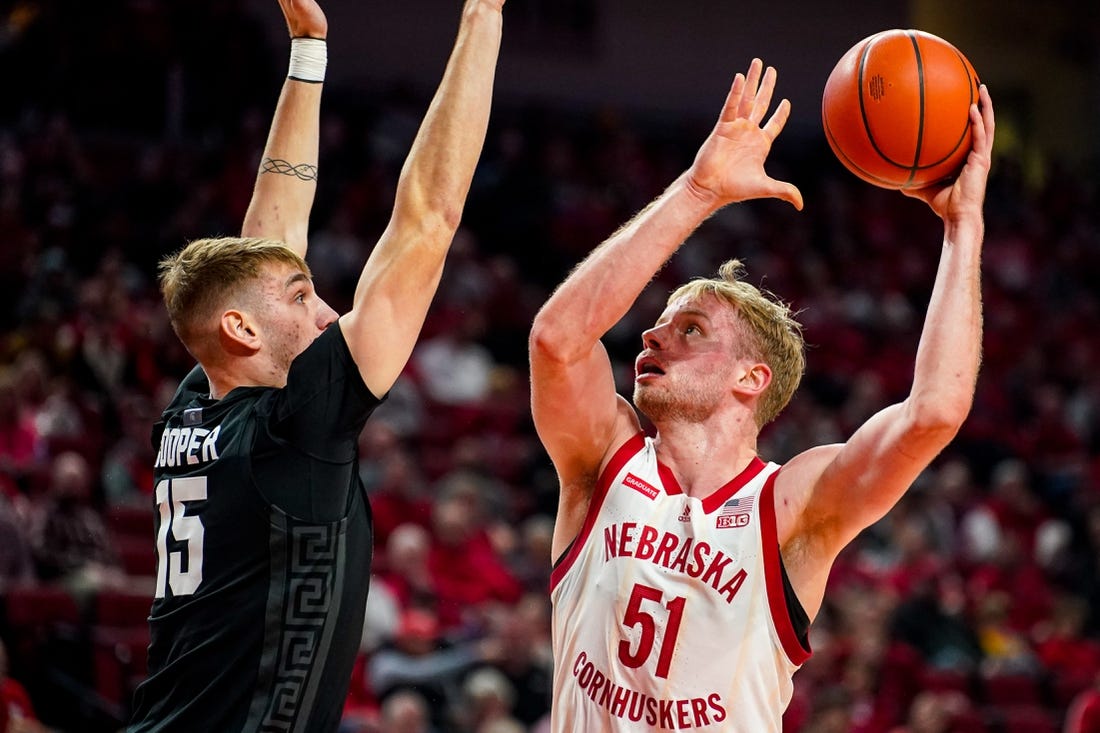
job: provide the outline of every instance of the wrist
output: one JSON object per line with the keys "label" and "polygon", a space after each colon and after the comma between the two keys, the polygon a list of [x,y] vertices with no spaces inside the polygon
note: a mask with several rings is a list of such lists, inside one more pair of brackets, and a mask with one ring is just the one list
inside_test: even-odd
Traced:
{"label": "wrist", "polygon": [[327,64],[327,42],[323,39],[304,37],[291,38],[291,49],[288,73],[288,79],[309,83],[320,83],[324,81]]}
{"label": "wrist", "polygon": [[684,193],[694,205],[705,209],[706,215],[713,213],[729,202],[721,200],[719,196],[711,189],[700,184],[689,172],[682,176],[682,189]]}

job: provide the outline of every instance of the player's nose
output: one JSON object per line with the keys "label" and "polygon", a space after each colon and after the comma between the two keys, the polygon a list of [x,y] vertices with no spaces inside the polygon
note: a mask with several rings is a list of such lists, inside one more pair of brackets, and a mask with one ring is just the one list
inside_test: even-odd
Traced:
{"label": "player's nose", "polygon": [[321,300],[317,313],[317,326],[319,330],[324,330],[338,319],[338,314],[325,301]]}
{"label": "player's nose", "polygon": [[663,330],[661,326],[656,326],[643,332],[642,337],[643,345],[647,348],[653,350],[659,350],[662,346],[662,336]]}

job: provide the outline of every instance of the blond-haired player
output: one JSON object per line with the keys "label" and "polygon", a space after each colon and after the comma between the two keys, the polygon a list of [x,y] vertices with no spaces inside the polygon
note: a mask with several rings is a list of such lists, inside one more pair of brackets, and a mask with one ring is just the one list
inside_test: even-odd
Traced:
{"label": "blond-haired player", "polygon": [[[690,167],[659,197],[588,256],[555,292],[535,318],[530,340],[534,420],[558,473],[561,493],[553,543],[552,591],[555,667],[553,731],[777,731],[792,692],[792,675],[810,653],[808,627],[820,608],[830,567],[840,550],[860,531],[884,515],[956,433],[969,411],[980,360],[981,316],[979,280],[984,196],[994,129],[993,109],[986,89],[970,112],[974,140],[967,163],[956,181],[915,192],[943,220],[945,235],[908,397],[870,417],[846,442],[810,448],[779,467],[757,454],[758,433],[789,401],[803,372],[802,337],[786,306],[737,278],[737,262],[724,265],[718,278],[695,281],[674,292],[655,325],[644,333],[636,366],[633,405],[616,393],[609,358],[599,339],[628,311],[655,273],[704,219],[729,203],[773,196],[802,207],[796,187],[768,177],[763,164],[790,111],[784,99],[765,123],[777,75],[755,59],[745,75],[737,74],[718,121]],[[651,419],[657,435],[645,437],[637,410]]]}

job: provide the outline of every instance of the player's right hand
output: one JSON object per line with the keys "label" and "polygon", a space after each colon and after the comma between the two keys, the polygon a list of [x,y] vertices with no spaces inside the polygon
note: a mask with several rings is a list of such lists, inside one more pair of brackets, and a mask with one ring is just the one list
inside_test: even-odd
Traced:
{"label": "player's right hand", "polygon": [[722,204],[759,198],[777,198],[787,201],[801,211],[803,203],[801,193],[793,184],[773,179],[764,171],[764,164],[774,141],[785,125],[790,113],[790,102],[785,99],[781,101],[766,124],[761,124],[770,106],[776,79],[776,70],[769,66],[765,72],[761,59],[753,59],[746,75],[736,75],[715,128],[701,147],[689,172],[689,183],[699,195],[714,197]]}
{"label": "player's right hand", "polygon": [[328,26],[326,17],[316,0],[278,0],[287,23],[289,33],[291,38],[305,38],[326,39]]}

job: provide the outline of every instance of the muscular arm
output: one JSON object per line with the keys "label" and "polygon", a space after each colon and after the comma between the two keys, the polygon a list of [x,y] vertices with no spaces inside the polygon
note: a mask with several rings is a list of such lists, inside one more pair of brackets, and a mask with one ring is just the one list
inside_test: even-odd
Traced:
{"label": "muscular arm", "polygon": [[[242,226],[242,236],[257,236],[282,240],[304,258],[306,253],[309,216],[316,192],[320,105],[323,84],[301,81],[288,78],[285,82],[274,114],[256,180],[253,195]],[[328,22],[314,0],[279,0],[293,38],[326,38]]]}
{"label": "muscular arm", "polygon": [[945,233],[937,274],[917,352],[912,389],[906,400],[881,410],[856,431],[846,444],[814,449],[792,460],[777,479],[776,492],[778,530],[787,568],[794,585],[811,616],[816,613],[832,561],[842,548],[866,527],[884,516],[941,450],[952,440],[970,411],[980,360],[982,321],[980,291],[980,255],[984,231],[982,209],[992,150],[993,115],[988,93],[982,88],[982,111],[971,109],[973,148],[963,172],[952,186],[917,192],[944,221]]}
{"label": "muscular arm", "polygon": [[393,215],[364,268],[357,286],[352,310],[339,319],[346,338],[366,385],[378,396],[388,391],[407,363],[439,281],[447,252],[459,223],[487,128],[495,69],[502,31],[502,0],[467,0],[453,51],[439,87],[418,132],[399,178]]}
{"label": "muscular arm", "polygon": [[775,80],[774,69],[762,75],[762,64],[754,59],[747,76],[737,74],[715,129],[703,144],[692,167],[678,178],[662,195],[590,254],[556,291],[536,316],[529,341],[532,382],[532,409],[536,429],[558,473],[562,489],[554,541],[555,558],[579,531],[597,474],[613,448],[639,429],[638,417],[628,402],[616,393],[608,357],[600,339],[626,313],[653,276],[703,220],[729,202],[772,196],[782,198],[801,208],[801,196],[792,185],[770,179],[763,171],[764,161],[790,110],[785,99],[765,126],[760,125],[770,103]]}

